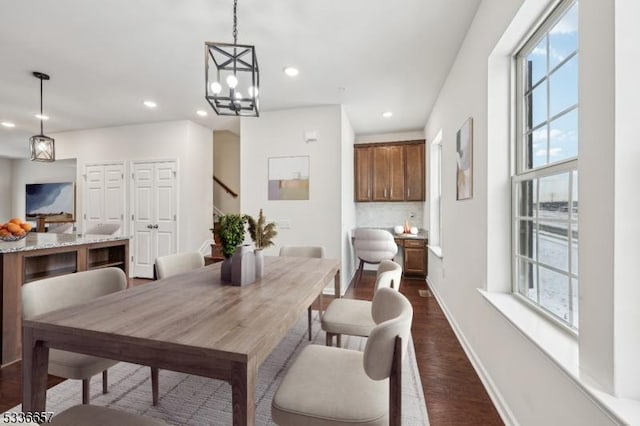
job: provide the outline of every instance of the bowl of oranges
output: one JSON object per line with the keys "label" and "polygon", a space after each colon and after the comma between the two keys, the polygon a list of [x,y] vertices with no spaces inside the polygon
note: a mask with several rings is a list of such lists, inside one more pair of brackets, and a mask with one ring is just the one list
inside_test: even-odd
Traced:
{"label": "bowl of oranges", "polygon": [[0,225],[0,241],[17,241],[25,238],[27,234],[32,228],[31,224],[27,223],[23,221],[19,218],[14,218],[6,223]]}

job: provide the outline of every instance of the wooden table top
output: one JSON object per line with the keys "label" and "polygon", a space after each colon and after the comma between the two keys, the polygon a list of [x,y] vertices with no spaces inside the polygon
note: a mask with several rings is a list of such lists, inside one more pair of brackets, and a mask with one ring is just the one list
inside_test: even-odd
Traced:
{"label": "wooden table top", "polygon": [[95,299],[89,303],[52,312],[24,321],[24,325],[36,330],[71,333],[76,336],[107,342],[111,339],[145,345],[150,350],[177,350],[194,355],[243,362],[255,357],[259,365],[268,355],[327,284],[332,282],[340,267],[339,260],[289,257],[265,257],[265,274],[262,279],[242,288],[220,283],[220,263]]}

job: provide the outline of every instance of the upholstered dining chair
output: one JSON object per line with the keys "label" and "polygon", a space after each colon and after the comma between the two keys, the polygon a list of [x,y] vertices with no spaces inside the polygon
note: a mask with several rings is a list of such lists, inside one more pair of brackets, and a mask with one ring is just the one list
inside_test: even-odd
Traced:
{"label": "upholstered dining chair", "polygon": [[[98,297],[126,289],[127,279],[123,271],[117,268],[104,268],[34,281],[23,285],[21,289],[22,305],[22,316],[26,319],[52,311],[83,303]],[[102,372],[103,386],[103,393],[107,393],[107,369],[118,363],[116,361],[54,349],[50,349],[49,358],[48,372],[53,375],[69,379],[77,379],[82,380],[82,404],[88,404],[90,397],[90,378],[96,374]]]}
{"label": "upholstered dining chair", "polygon": [[400,293],[389,288],[381,288],[374,296],[372,312],[376,325],[368,338],[364,352],[317,345],[306,346],[289,369],[276,392],[272,404],[272,418],[275,423],[282,426],[297,425],[390,425],[399,426],[401,422],[401,375],[402,362],[410,336],[413,310],[407,298]]}
{"label": "upholstered dining chair", "polygon": [[[341,347],[341,335],[347,335],[367,337],[376,324],[373,319],[372,314],[372,302],[367,300],[339,298],[332,301],[323,314],[321,322],[322,329],[326,331],[326,346],[332,346],[335,335],[337,346]],[[378,267],[377,276],[374,292],[381,288],[390,288],[399,292],[402,274],[402,267],[398,264],[390,260],[382,260]]]}
{"label": "upholstered dining chair", "polygon": [[359,261],[358,271],[354,287],[357,287],[361,279],[365,263],[374,264],[378,264],[384,260],[393,260],[398,251],[398,248],[391,233],[385,230],[380,229],[360,228],[356,228],[353,232],[353,241],[355,254]]}
{"label": "upholstered dining chair", "polygon": [[[155,269],[157,278],[161,279],[186,272],[191,270],[200,268],[205,266],[204,258],[202,254],[197,252],[188,252],[168,255],[156,258]],[[154,406],[158,404],[159,398],[159,369],[155,367],[151,367],[152,397],[152,402]]]}
{"label": "upholstered dining chair", "polygon": [[[325,251],[324,247],[320,246],[284,246],[280,248],[279,256],[283,256],[296,257],[300,257],[325,258]],[[312,339],[312,308],[310,305],[308,308],[308,338],[310,342]]]}
{"label": "upholstered dining chair", "polygon": [[197,252],[188,252],[169,255],[157,258],[155,263],[157,279],[160,279],[175,275],[205,266],[204,258],[202,254],[196,251]]}

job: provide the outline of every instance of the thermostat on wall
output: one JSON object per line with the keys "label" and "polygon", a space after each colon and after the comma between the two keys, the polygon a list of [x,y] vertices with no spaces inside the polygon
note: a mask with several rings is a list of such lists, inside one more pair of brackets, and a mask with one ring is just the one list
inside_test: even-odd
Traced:
{"label": "thermostat on wall", "polygon": [[316,131],[305,131],[304,136],[304,138],[305,142],[309,143],[310,142],[317,142],[318,140],[318,132]]}

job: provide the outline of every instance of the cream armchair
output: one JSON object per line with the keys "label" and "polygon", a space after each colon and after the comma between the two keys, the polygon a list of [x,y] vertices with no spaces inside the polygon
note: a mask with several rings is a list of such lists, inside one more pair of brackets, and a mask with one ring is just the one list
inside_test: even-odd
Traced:
{"label": "cream armchair", "polygon": [[272,404],[272,417],[275,423],[282,426],[297,425],[390,425],[399,426],[401,422],[401,367],[410,334],[413,312],[410,302],[400,292],[387,288],[382,288],[374,296],[372,312],[376,325],[369,336],[364,352],[317,345],[308,345],[291,366],[276,392]]}
{"label": "cream armchair", "polygon": [[356,288],[361,279],[365,263],[378,264],[384,260],[393,260],[398,251],[398,247],[391,233],[387,231],[379,229],[357,228],[353,232],[353,241],[355,254],[360,261],[354,286]]}
{"label": "cream armchair", "polygon": [[[280,248],[279,256],[300,257],[323,258],[325,257],[325,251],[324,247],[320,246],[284,246]],[[307,310],[308,312],[308,338],[310,342],[312,339],[312,308],[310,305]]]}
{"label": "cream armchair", "polygon": [[[322,318],[321,324],[322,328],[326,333],[326,346],[332,346],[334,335],[336,338],[337,347],[341,347],[341,335],[349,335],[367,337],[376,324],[373,319],[372,314],[372,301],[340,298],[332,301],[327,308]],[[402,267],[398,264],[390,260],[384,260],[379,263],[375,287],[375,291],[381,288],[389,288],[399,291],[401,282],[402,272]]]}
{"label": "cream armchair", "polygon": [[[200,268],[205,266],[204,257],[200,252],[186,252],[158,257],[155,262],[155,269],[157,278],[161,279]],[[158,405],[159,399],[159,369],[155,367],[151,367],[152,397],[152,403],[154,406]]]}
{"label": "cream armchair", "polygon": [[[127,279],[123,271],[117,268],[105,268],[96,270],[81,272],[30,282],[22,286],[22,314],[25,319],[70,306],[87,302],[98,297],[126,289]],[[103,378],[103,393],[107,393],[107,369],[118,363],[116,361],[54,349],[50,349],[49,358],[48,372],[53,375],[65,378],[82,380],[82,404],[88,404],[90,397],[90,378],[96,374],[102,372]]]}
{"label": "cream armchair", "polygon": [[157,258],[155,264],[157,278],[160,279],[186,272],[195,269],[200,268],[205,266],[204,257],[200,252],[187,252],[185,253],[181,253],[169,255]]}

